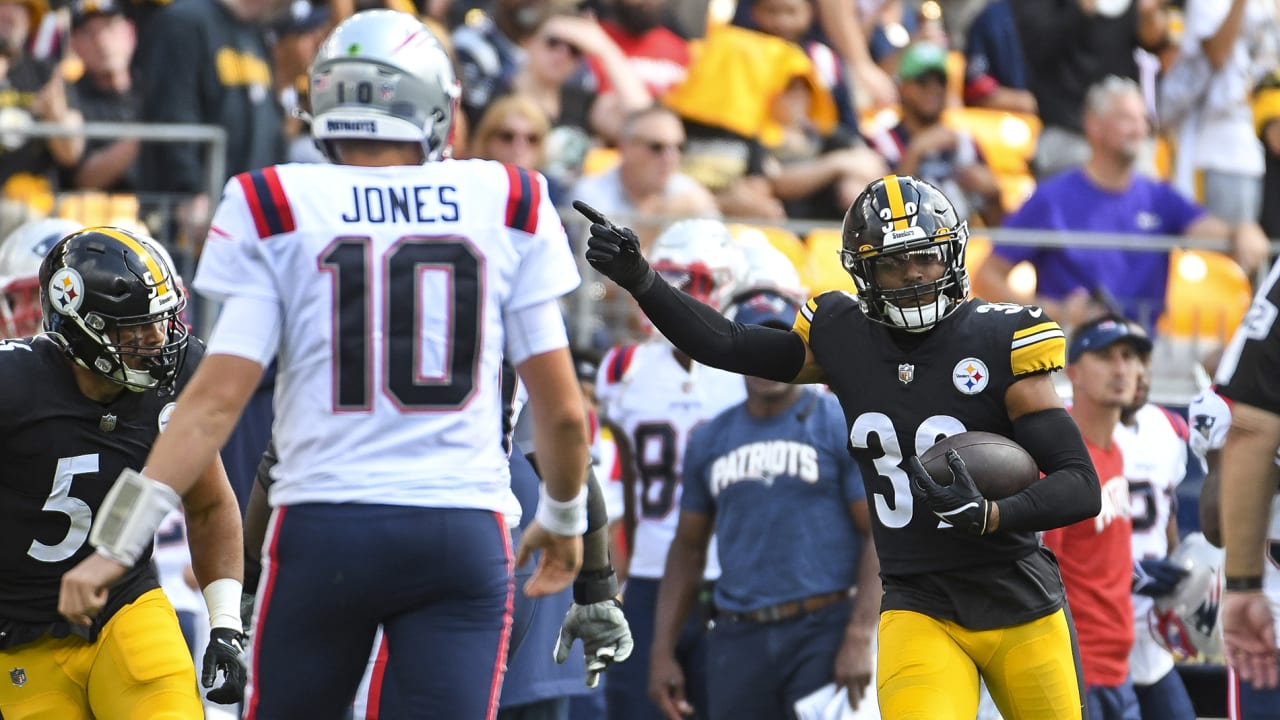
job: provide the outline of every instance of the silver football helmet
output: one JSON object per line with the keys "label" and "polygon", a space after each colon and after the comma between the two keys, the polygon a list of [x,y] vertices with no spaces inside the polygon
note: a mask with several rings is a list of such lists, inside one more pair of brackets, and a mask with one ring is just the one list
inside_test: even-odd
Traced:
{"label": "silver football helmet", "polygon": [[323,42],[309,70],[312,135],[325,153],[334,158],[328,141],[340,139],[422,142],[425,160],[437,160],[445,157],[451,140],[460,89],[449,57],[431,31],[413,15],[393,10],[376,9],[359,12],[337,26]]}
{"label": "silver football helmet", "polygon": [[1187,569],[1189,574],[1181,580],[1171,595],[1156,599],[1151,619],[1155,638],[1179,659],[1198,658],[1218,661],[1222,652],[1222,630],[1220,620],[1222,550],[1209,543],[1202,533],[1196,532],[1186,536],[1169,556],[1169,560]]}
{"label": "silver football helmet", "polygon": [[723,222],[711,219],[685,219],[671,224],[655,240],[648,256],[651,267],[670,284],[718,310],[723,310],[740,287],[750,270],[746,256]]}
{"label": "silver football helmet", "polygon": [[35,334],[41,330],[42,314],[40,305],[38,273],[45,254],[62,238],[84,228],[83,224],[73,220],[58,218],[43,218],[25,223],[14,230],[0,244],[0,329],[6,337],[21,337]]}

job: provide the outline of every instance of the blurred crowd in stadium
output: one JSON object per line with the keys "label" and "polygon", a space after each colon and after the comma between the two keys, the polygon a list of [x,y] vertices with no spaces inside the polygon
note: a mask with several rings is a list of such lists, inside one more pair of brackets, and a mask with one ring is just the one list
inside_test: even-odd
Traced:
{"label": "blurred crowd in stadium", "polygon": [[[1118,302],[1125,313],[1154,330],[1225,337],[1243,312],[1242,294],[1265,258],[1264,236],[1280,237],[1280,89],[1277,9],[1271,0],[759,0],[491,0],[487,2],[386,0],[391,7],[415,12],[434,28],[457,62],[464,119],[454,138],[455,156],[492,158],[537,168],[549,178],[557,207],[581,198],[638,226],[646,242],[675,218],[721,216],[738,221],[734,232],[761,231],[796,264],[810,290],[853,288],[826,260],[835,238],[829,229],[866,182],[889,172],[916,175],[943,188],[977,232],[969,253],[978,295],[995,300],[1040,300],[1067,325],[1078,324],[1098,303]],[[0,94],[0,236],[34,216],[53,214],[90,223],[142,224],[165,243],[198,249],[214,181],[280,161],[321,161],[307,132],[305,67],[333,22],[380,0],[299,1],[265,0],[54,0],[0,2],[0,36],[6,92]],[[1169,260],[1167,238],[1157,254],[1140,257],[1002,247],[985,263],[1001,228],[1217,238]],[[227,132],[222,178],[212,178],[204,144],[76,137],[74,127],[101,122],[212,124]],[[1225,297],[1209,308],[1164,307],[1169,280]],[[615,332],[599,332],[594,340],[575,339],[601,351]],[[1102,244],[1140,250],[1133,237]],[[20,132],[34,122],[47,127],[39,137]]]}
{"label": "blurred crowd in stadium", "polygon": [[[915,175],[943,189],[973,233],[966,260],[979,298],[1040,304],[1069,331],[1104,313],[1122,314],[1157,341],[1195,340],[1198,354],[1227,340],[1248,309],[1254,282],[1273,256],[1267,238],[1280,238],[1280,0],[330,0],[0,0],[0,239],[45,216],[143,229],[189,260],[198,253],[219,181],[278,162],[325,162],[308,133],[307,65],[328,30],[355,11],[380,6],[413,12],[431,27],[454,58],[463,93],[453,155],[497,160],[544,172],[557,208],[579,199],[634,228],[647,248],[674,220],[720,218],[743,247],[769,246],[771,261],[795,265],[795,291],[854,290],[835,261],[841,217],[866,184],[888,174]],[[579,292],[589,310],[569,325],[585,385],[600,375],[617,381],[628,368],[613,346],[648,332],[615,290],[590,279]],[[85,123],[154,123],[220,126],[226,134],[221,178],[211,178],[207,144],[76,135]],[[36,262],[0,253],[0,274],[13,294],[33,277]],[[6,333],[30,332],[39,304],[10,294]],[[581,219],[565,212],[572,239],[581,236]],[[693,425],[728,404],[710,401]],[[613,519],[636,511],[618,498]],[[579,707],[582,717],[600,717],[599,705]],[[1189,375],[1199,355],[1182,356]]]}

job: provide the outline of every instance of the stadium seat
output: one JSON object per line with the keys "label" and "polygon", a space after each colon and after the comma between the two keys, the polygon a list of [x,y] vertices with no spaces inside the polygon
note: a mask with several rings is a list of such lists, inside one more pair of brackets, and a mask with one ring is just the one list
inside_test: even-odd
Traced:
{"label": "stadium seat", "polygon": [[1206,250],[1189,250],[1175,249],[1171,252],[1166,308],[1159,320],[1157,327],[1160,333],[1174,337],[1191,338],[1224,342],[1229,339],[1242,320],[1250,305],[1252,294],[1249,278],[1233,259],[1222,253]]}
{"label": "stadium seat", "polygon": [[740,239],[741,235],[748,233],[760,233],[775,248],[788,258],[797,269],[802,274],[807,252],[805,245],[795,234],[783,227],[734,223],[729,223],[727,227],[735,239]]}
{"label": "stadium seat", "polygon": [[1029,114],[975,107],[953,107],[945,111],[944,120],[948,125],[966,130],[974,138],[984,155],[988,165],[997,175],[1010,174],[1029,174],[1028,162],[1034,153],[1037,139],[1042,126],[1038,117]]}
{"label": "stadium seat", "polygon": [[79,222],[86,226],[119,226],[131,229],[140,228],[138,199],[136,195],[123,193],[112,194],[88,191],[63,193],[58,196],[57,216]]}
{"label": "stadium seat", "polygon": [[585,157],[582,169],[582,176],[590,176],[599,174],[610,170],[619,163],[619,154],[617,148],[597,147],[590,148]]}
{"label": "stadium seat", "polygon": [[996,175],[996,179],[1000,188],[1001,202],[1006,213],[1012,213],[1019,209],[1035,190],[1036,184],[1035,177],[1028,173],[1006,173]]}
{"label": "stadium seat", "polygon": [[833,290],[855,292],[856,288],[851,277],[843,268],[838,255],[841,245],[841,234],[839,228],[819,228],[810,232],[806,238],[807,253],[803,263],[798,265],[802,281],[806,284],[811,295],[816,295]]}

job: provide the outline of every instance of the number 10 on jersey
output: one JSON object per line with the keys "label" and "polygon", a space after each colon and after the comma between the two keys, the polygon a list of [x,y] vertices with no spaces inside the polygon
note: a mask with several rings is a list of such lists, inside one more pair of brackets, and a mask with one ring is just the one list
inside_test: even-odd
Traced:
{"label": "number 10 on jersey", "polygon": [[[335,239],[318,257],[318,270],[330,274],[333,291],[332,327],[333,347],[333,405],[335,412],[366,412],[371,410],[375,383],[403,411],[450,411],[465,406],[475,391],[483,306],[483,261],[467,239],[454,236],[409,236],[398,239],[376,262],[372,256],[372,240],[367,237],[343,237]],[[424,278],[429,274],[442,274],[446,308],[436,313],[424,312]],[[423,340],[441,341],[442,372],[432,378],[421,373]],[[381,364],[375,371],[373,356],[375,327],[381,342]],[[443,326],[426,326],[429,317],[444,316]],[[376,321],[372,313],[380,306],[380,316]]]}

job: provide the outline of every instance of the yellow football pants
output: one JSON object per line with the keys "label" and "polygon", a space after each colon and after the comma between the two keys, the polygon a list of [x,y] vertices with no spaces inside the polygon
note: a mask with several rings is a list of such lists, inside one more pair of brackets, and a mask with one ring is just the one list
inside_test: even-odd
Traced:
{"label": "yellow football pants", "polygon": [[202,720],[204,715],[195,677],[195,669],[172,606],[160,589],[151,590],[120,610],[107,622],[95,644],[74,636],[58,639],[47,637],[7,651],[0,650],[0,714],[6,720]]}
{"label": "yellow football pants", "polygon": [[1069,628],[1064,610],[1022,625],[983,631],[968,630],[956,624],[910,611],[890,610],[880,614],[877,666],[877,691],[882,720],[972,720],[976,715],[979,699],[979,672],[1005,720],[1079,720],[1082,716],[1083,692]]}

